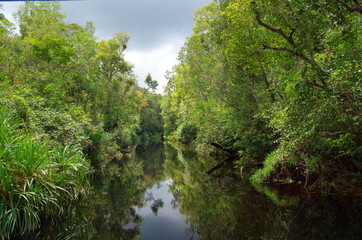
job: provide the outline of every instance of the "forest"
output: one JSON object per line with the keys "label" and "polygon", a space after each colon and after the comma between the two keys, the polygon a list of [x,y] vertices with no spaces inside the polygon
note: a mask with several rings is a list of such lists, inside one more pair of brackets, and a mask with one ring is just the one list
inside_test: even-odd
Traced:
{"label": "forest", "polygon": [[154,93],[158,83],[149,74],[144,81],[145,87],[141,87],[133,71],[133,65],[123,57],[130,37],[121,31],[108,40],[96,40],[94,23],[89,21],[83,26],[67,22],[58,2],[27,2],[16,12],[17,26],[0,13],[0,227],[1,237],[24,234],[38,227],[41,221],[51,216],[62,214],[68,204],[88,193],[91,174],[111,172],[115,162],[122,161],[122,157],[132,152],[136,146],[166,141],[194,148],[202,156],[221,156],[221,163],[206,173],[211,175],[220,168],[229,167],[238,170],[249,169],[252,186],[280,183],[298,186],[305,192],[362,196],[362,19],[362,4],[357,0],[314,1],[310,0],[283,1],[269,0],[217,0],[195,11],[193,32],[179,52],[178,62],[167,75],[168,83],[163,94]]}
{"label": "forest", "polygon": [[162,110],[166,139],[178,139],[185,143],[196,142],[200,151],[209,150],[211,144],[237,157],[236,163],[242,167],[253,166],[259,168],[251,178],[255,184],[271,181],[282,181],[302,184],[306,189],[349,191],[353,189],[360,192],[362,161],[362,57],[361,13],[362,7],[358,1],[235,1],[224,0],[214,2],[196,11],[193,32],[180,52],[178,64],[170,75],[168,85],[162,100]]}

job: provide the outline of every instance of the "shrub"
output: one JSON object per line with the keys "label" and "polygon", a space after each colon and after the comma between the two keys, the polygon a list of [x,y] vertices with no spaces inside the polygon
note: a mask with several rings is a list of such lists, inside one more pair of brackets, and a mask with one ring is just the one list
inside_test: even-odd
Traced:
{"label": "shrub", "polygon": [[196,126],[194,124],[185,122],[178,127],[177,131],[177,135],[181,142],[185,143],[189,143],[195,139],[196,139],[197,134],[198,130]]}
{"label": "shrub", "polygon": [[57,146],[47,146],[36,141],[29,135],[20,130],[21,124],[7,108],[3,107],[0,110],[0,238],[7,238],[15,234],[22,234],[35,228],[39,225],[41,216],[60,214],[63,210],[63,205],[68,202],[77,198],[78,194],[85,190],[84,185],[86,181],[89,170],[89,165],[81,152],[77,149],[70,146],[65,147]]}

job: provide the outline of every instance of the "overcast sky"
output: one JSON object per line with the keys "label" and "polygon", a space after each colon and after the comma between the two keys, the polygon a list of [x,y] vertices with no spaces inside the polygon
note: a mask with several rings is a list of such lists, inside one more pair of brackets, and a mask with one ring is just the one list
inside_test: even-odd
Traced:
{"label": "overcast sky", "polygon": [[[95,24],[96,28],[96,36],[100,39],[109,39],[116,33],[122,31],[132,36],[125,54],[126,60],[135,65],[134,71],[138,78],[138,82],[142,84],[148,72],[155,79],[159,81],[159,92],[161,92],[166,83],[164,76],[167,70],[171,70],[176,61],[177,56],[180,49],[183,45],[186,37],[190,36],[194,24],[193,17],[193,11],[213,1],[211,0],[90,0],[86,1],[72,1],[62,2],[63,10],[67,15],[66,22],[74,22],[84,26],[85,22],[89,20]],[[3,8],[2,12],[13,21],[12,13],[15,12],[22,3],[20,2],[1,2]]]}

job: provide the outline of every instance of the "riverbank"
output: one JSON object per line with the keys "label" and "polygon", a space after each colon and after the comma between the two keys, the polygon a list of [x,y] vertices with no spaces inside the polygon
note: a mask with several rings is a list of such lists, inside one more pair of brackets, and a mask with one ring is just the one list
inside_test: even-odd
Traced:
{"label": "riverbank", "polygon": [[41,218],[61,214],[69,203],[74,200],[87,189],[87,177],[90,171],[90,166],[88,162],[81,152],[77,149],[69,147],[54,146],[50,147],[40,142],[36,141],[32,135],[26,132],[23,125],[20,120],[16,118],[15,114],[8,109],[2,107],[0,110],[0,238],[7,238],[13,236],[22,235],[40,226]]}
{"label": "riverbank", "polygon": [[[213,240],[226,239],[232,240],[247,239],[286,239],[290,240],[321,239],[358,239],[361,234],[361,220],[362,201],[347,197],[330,195],[323,197],[313,194],[308,198],[293,194],[289,191],[279,190],[266,186],[262,191],[256,190],[249,182],[251,174],[248,169],[244,169],[242,178],[238,169],[222,168],[216,174],[208,175],[204,171],[223,158],[212,158],[200,155],[192,148],[175,148],[169,145],[161,146],[154,146],[138,148],[134,155],[124,158],[118,163],[119,175],[99,177],[93,180],[91,194],[80,202],[64,219],[35,233],[40,240],[49,240],[59,236],[63,239],[70,237],[75,240],[88,239],[112,239],[121,236],[125,239],[159,240],[163,236],[170,236],[170,228],[175,234],[173,239],[184,240],[192,236],[197,239]],[[137,169],[137,171],[130,172],[126,169]]]}

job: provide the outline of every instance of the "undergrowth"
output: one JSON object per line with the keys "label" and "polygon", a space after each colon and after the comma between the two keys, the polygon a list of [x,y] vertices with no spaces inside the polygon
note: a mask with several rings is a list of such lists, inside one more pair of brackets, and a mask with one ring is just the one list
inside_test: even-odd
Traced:
{"label": "undergrowth", "polygon": [[20,120],[16,118],[15,114],[5,107],[0,107],[0,239],[8,238],[12,236],[21,235],[37,227],[40,223],[41,217],[52,215],[61,214],[67,204],[71,201],[77,198],[80,193],[84,192],[87,181],[87,175],[89,172],[89,165],[82,153],[77,149],[70,146],[65,147],[57,146],[47,146],[34,140],[31,135],[26,133]]}

